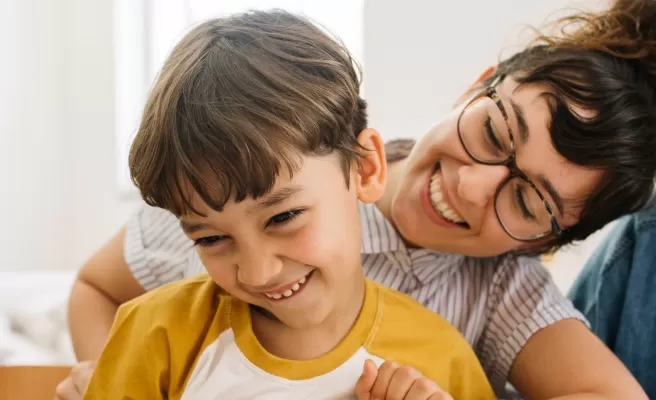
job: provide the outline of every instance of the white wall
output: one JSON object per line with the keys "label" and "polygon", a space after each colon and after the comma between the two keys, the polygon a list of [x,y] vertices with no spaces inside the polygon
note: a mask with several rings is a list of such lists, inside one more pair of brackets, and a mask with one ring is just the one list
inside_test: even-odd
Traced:
{"label": "white wall", "polygon": [[0,182],[3,188],[0,197],[0,211],[2,215],[2,226],[0,232],[0,269],[21,269],[39,267],[63,266],[68,261],[68,252],[63,243],[56,240],[68,228],[66,215],[61,212],[69,201],[68,160],[68,140],[64,133],[64,112],[62,71],[65,58],[61,50],[63,39],[63,12],[57,2],[46,0],[4,1],[0,18],[0,47],[2,51],[0,66]]}
{"label": "white wall", "polygon": [[370,108],[370,125],[379,129],[386,139],[398,137],[419,137],[451,106],[458,97],[488,66],[496,64],[503,48],[509,53],[519,43],[517,34],[529,32],[523,27],[527,24],[539,25],[551,14],[566,7],[600,7],[606,4],[606,0],[553,0],[547,1],[501,0],[451,1],[417,0],[389,1],[365,0],[364,46],[365,92]]}
{"label": "white wall", "polygon": [[0,270],[54,269],[75,268],[115,231],[125,219],[136,202],[119,199],[116,183],[114,163],[112,9],[112,0],[85,1],[81,0],[23,0],[4,2],[0,16],[0,46],[3,50],[0,66],[0,135],[0,180],[3,189],[0,198],[0,210],[3,220],[0,236]]}
{"label": "white wall", "polygon": [[70,108],[68,114],[67,127],[71,143],[71,201],[67,211],[73,214],[67,225],[69,230],[68,235],[69,268],[76,268],[116,231],[118,230],[138,202],[137,198],[126,199],[120,196],[117,180],[115,128],[114,56],[113,0],[67,0],[68,7],[65,38],[67,61],[66,80],[69,84],[66,101]]}

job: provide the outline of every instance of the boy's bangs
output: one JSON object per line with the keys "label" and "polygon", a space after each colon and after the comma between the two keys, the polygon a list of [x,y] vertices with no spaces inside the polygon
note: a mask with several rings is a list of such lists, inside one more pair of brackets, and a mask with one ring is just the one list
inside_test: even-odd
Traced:
{"label": "boy's bangs", "polygon": [[194,204],[194,197],[198,197],[213,210],[220,211],[228,201],[240,202],[248,197],[255,198],[261,197],[270,191],[281,173],[291,177],[302,166],[297,144],[291,142],[281,135],[239,135],[239,140],[223,140],[227,135],[217,135],[211,130],[205,134],[198,132],[182,132],[176,135],[171,135],[170,147],[162,150],[165,156],[152,155],[156,159],[165,161],[161,168],[160,178],[151,180],[151,185],[139,184],[143,189],[149,188],[143,194],[148,204],[170,210],[178,216],[190,213],[202,215]]}
{"label": "boy's bangs", "polygon": [[257,12],[204,22],[187,34],[169,56],[149,95],[138,132],[131,148],[129,160],[132,179],[148,204],[166,209],[179,216],[191,212],[198,213],[199,200],[218,211],[229,201],[241,201],[248,197],[258,198],[271,190],[281,173],[292,174],[299,169],[303,155],[324,155],[339,152],[347,183],[350,164],[359,157],[357,136],[366,126],[366,103],[358,96],[359,80],[349,53],[307,21],[283,12],[265,13]]}

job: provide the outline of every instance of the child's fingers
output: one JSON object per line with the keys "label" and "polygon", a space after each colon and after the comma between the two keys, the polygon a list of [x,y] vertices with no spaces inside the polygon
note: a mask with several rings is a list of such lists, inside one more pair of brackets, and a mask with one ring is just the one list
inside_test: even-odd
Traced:
{"label": "child's fingers", "polygon": [[376,380],[378,372],[377,368],[374,362],[368,359],[364,362],[363,372],[361,376],[356,383],[355,388],[355,393],[358,399],[359,400],[371,400],[371,390]]}
{"label": "child's fingers", "polygon": [[406,395],[405,400],[453,400],[449,394],[445,392],[433,381],[425,377],[421,377],[413,382],[412,386]]}
{"label": "child's fingers", "polygon": [[396,362],[387,360],[381,365],[378,369],[376,380],[372,389],[371,390],[372,397],[375,399],[384,399],[388,398],[388,388],[392,378],[399,366]]}
{"label": "child's fingers", "polygon": [[405,366],[398,368],[393,374],[387,389],[387,398],[392,399],[406,399],[407,394],[413,385],[414,381],[422,377],[419,371],[411,367]]}
{"label": "child's fingers", "polygon": [[76,389],[80,394],[84,394],[94,371],[96,365],[96,361],[85,361],[80,363],[73,368],[71,372],[71,376],[75,385]]}

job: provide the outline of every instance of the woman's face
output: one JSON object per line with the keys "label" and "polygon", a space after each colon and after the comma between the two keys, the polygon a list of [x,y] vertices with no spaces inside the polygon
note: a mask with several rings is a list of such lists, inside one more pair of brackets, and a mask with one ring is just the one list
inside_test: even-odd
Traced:
{"label": "woman's face", "polygon": [[[458,133],[458,120],[462,111],[483,88],[476,84],[446,117],[440,121],[416,144],[408,157],[390,168],[390,186],[383,211],[390,217],[406,240],[414,245],[446,252],[459,253],[474,256],[492,256],[532,245],[511,238],[502,227],[495,211],[495,196],[500,185],[506,181],[510,173],[506,166],[480,164],[472,159],[463,146]],[[582,203],[602,180],[602,172],[573,164],[558,153],[550,142],[550,112],[545,98],[541,95],[549,88],[534,84],[519,86],[512,78],[507,78],[495,87],[507,113],[509,128],[513,132],[517,166],[535,186],[549,204],[561,229],[578,223]],[[497,200],[497,207],[509,214],[515,212],[525,216],[527,211],[517,198],[523,196],[517,189],[505,190],[506,195]],[[469,133],[484,128],[485,121],[475,119],[468,121]],[[534,214],[544,213],[544,203],[534,202],[528,205]]]}

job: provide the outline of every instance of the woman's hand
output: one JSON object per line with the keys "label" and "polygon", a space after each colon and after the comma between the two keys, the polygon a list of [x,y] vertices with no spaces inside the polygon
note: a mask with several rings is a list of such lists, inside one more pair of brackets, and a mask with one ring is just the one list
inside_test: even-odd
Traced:
{"label": "woman's hand", "polygon": [[87,361],[79,363],[73,367],[68,377],[58,385],[56,389],[55,400],[80,400],[83,398],[86,388],[93,373],[96,363],[95,361]]}
{"label": "woman's hand", "polygon": [[454,400],[449,394],[440,389],[436,383],[422,375],[415,368],[404,366],[400,366],[392,361],[386,361],[378,369],[372,360],[366,360],[363,370],[363,373],[356,384],[355,390],[358,400]]}

